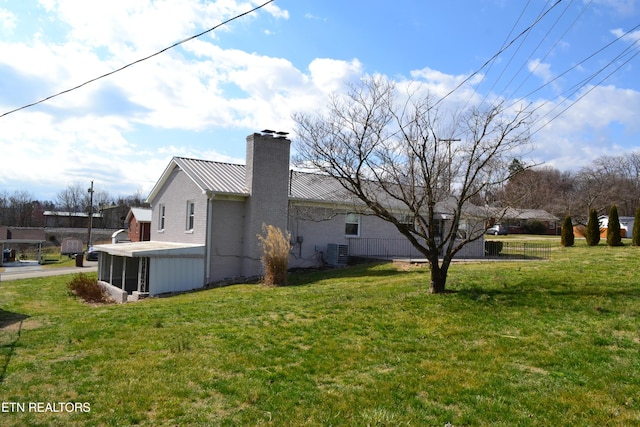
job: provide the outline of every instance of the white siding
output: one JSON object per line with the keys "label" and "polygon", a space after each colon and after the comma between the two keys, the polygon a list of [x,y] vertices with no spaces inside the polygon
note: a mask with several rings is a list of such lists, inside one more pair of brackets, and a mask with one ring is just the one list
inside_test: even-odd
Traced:
{"label": "white siding", "polygon": [[[151,240],[156,241],[205,244],[206,228],[206,219],[207,199],[200,188],[182,171],[176,167],[154,200],[152,210]],[[193,201],[195,205],[195,213],[194,228],[190,231],[186,231],[187,211],[187,201]],[[162,232],[158,231],[159,223],[159,209],[161,205],[165,205],[165,226]]]}
{"label": "white siding", "polygon": [[187,291],[203,287],[204,271],[204,259],[199,257],[190,258],[176,257],[174,258],[151,258],[149,269],[149,294],[152,296],[170,292],[176,292]]}

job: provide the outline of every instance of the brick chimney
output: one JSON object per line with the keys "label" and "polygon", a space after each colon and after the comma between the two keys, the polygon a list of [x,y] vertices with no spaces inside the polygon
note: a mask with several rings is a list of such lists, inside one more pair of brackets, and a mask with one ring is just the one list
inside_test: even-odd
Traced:
{"label": "brick chimney", "polygon": [[289,173],[290,161],[290,141],[283,132],[264,131],[260,133],[255,133],[246,137],[246,161],[245,182],[250,194],[245,206],[243,276],[248,277],[262,274],[262,267],[260,259],[262,254],[261,247],[257,234],[263,234],[262,224],[273,225],[286,232],[287,225]]}

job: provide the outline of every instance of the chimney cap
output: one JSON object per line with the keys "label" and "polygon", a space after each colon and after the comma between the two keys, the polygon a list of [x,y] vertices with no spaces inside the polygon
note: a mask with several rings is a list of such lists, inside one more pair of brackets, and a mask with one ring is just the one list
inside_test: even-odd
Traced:
{"label": "chimney cap", "polygon": [[268,129],[264,129],[266,130],[262,130],[261,133],[271,134],[275,133],[275,131]]}

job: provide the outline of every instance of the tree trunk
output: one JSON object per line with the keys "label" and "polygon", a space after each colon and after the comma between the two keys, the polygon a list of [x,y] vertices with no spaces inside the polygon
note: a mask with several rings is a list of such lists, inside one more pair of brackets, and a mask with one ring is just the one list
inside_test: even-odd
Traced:
{"label": "tree trunk", "polygon": [[436,263],[432,262],[430,263],[431,269],[431,276],[430,287],[429,292],[433,294],[437,294],[446,292],[446,287],[447,271],[440,266],[436,259]]}

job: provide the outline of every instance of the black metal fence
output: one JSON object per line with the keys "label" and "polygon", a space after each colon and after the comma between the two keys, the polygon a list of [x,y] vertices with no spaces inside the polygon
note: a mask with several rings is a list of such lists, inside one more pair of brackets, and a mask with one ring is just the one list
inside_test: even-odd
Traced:
{"label": "black metal fence", "polygon": [[368,258],[383,258],[387,259],[396,258],[419,258],[424,257],[407,239],[401,238],[394,238],[390,239],[380,238],[350,238],[348,242],[349,250],[349,256]]}
{"label": "black metal fence", "polygon": [[[472,242],[464,249],[471,249],[459,253],[455,258],[468,259],[481,259],[485,258],[498,259],[549,259],[551,254],[551,244],[547,243],[518,241],[486,240],[484,244],[484,252],[478,245],[483,241]],[[406,239],[360,238],[350,238],[348,244],[349,256],[354,257],[391,259],[396,258],[403,258],[416,259],[425,257]]]}
{"label": "black metal fence", "polygon": [[485,256],[491,258],[496,259],[549,259],[551,255],[551,244],[548,243],[516,241],[487,240],[485,243]]}

